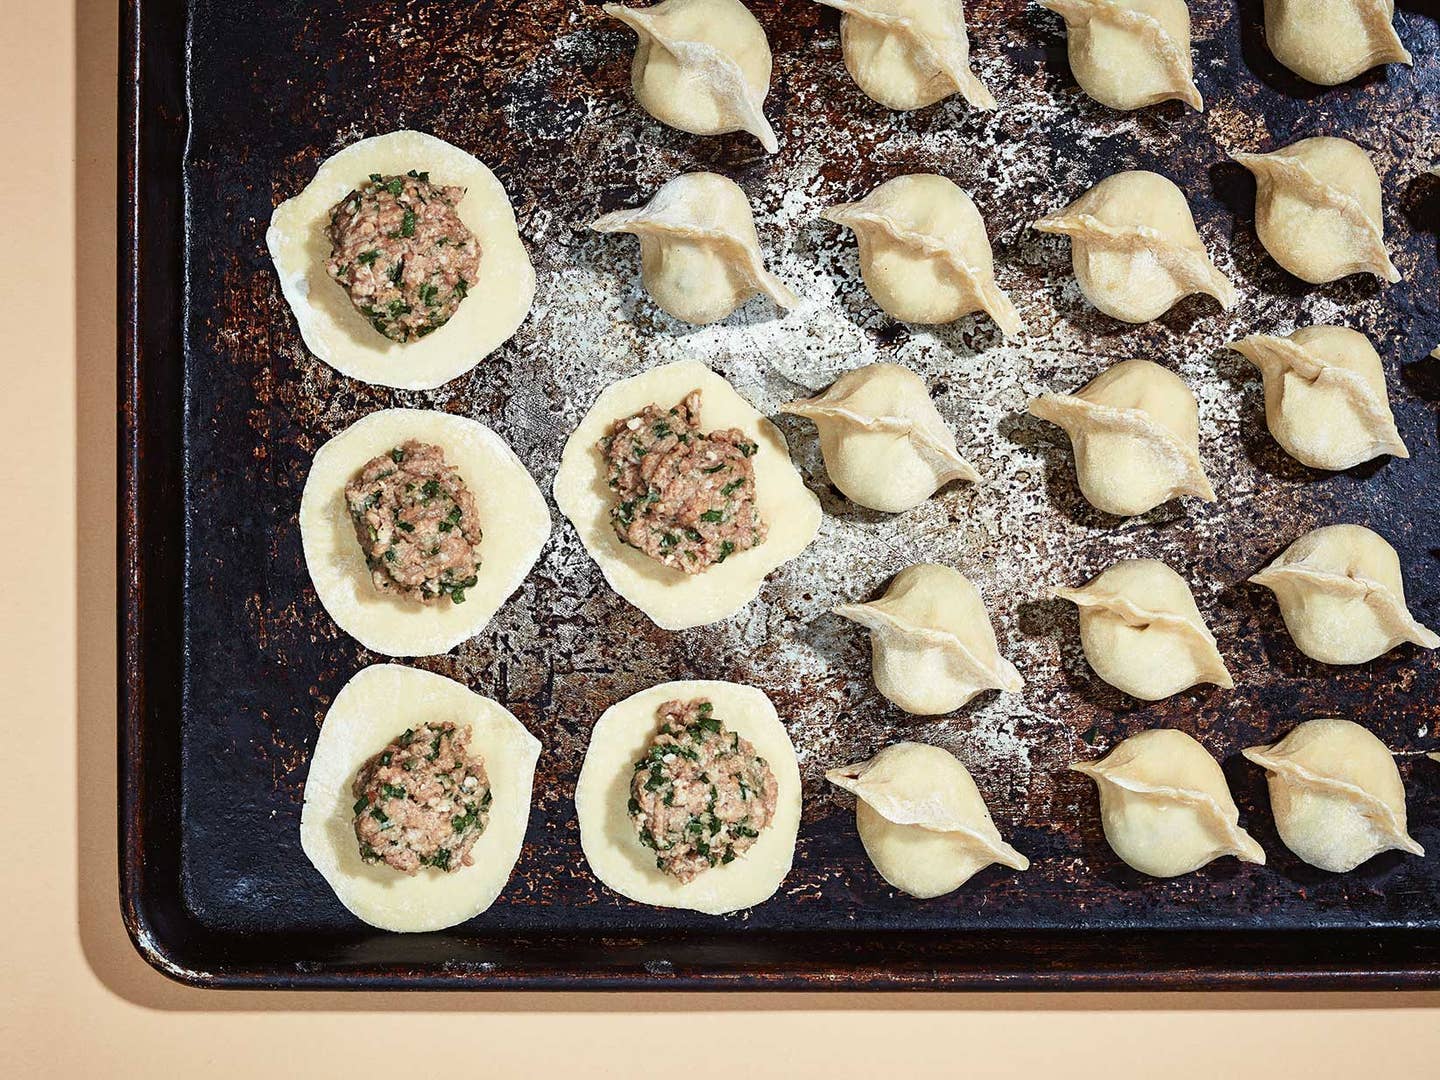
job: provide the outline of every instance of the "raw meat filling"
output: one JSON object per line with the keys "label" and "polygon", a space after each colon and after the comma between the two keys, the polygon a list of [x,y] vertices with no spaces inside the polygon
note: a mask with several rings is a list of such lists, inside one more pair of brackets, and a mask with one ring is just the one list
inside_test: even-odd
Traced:
{"label": "raw meat filling", "polygon": [[667,412],[652,404],[636,415],[617,421],[598,445],[607,463],[607,480],[619,500],[611,511],[611,522],[620,540],[666,565],[691,574],[701,573],[735,553],[749,549],[764,541],[768,529],[757,513],[753,457],[759,448],[735,428],[703,433],[699,430],[700,395],[697,390]]}
{"label": "raw meat filling", "polygon": [[487,827],[492,795],[482,759],[466,754],[470,727],[457,728],[453,723],[437,723],[404,732],[361,767],[354,782],[354,827],[362,858],[369,863],[382,863],[411,876],[426,866],[452,873],[471,863],[469,852]]}
{"label": "raw meat filling", "polygon": [[641,842],[656,852],[656,867],[686,883],[714,866],[728,864],[749,849],[773,818],[777,801],[777,781],[763,758],[759,757],[750,743],[725,727],[708,700],[669,701],[658,708],[659,731],[635,767],[628,810]]}

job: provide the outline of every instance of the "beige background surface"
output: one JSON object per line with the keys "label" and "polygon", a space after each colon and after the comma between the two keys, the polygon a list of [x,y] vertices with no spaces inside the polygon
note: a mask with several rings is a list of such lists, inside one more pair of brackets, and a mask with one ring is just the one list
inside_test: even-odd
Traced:
{"label": "beige background surface", "polygon": [[118,917],[115,861],[114,506],[115,0],[78,0],[77,12],[51,0],[0,0],[5,31],[0,56],[0,309],[6,313],[1,431],[9,540],[0,564],[4,746],[3,914],[0,918],[0,1076],[371,1075],[378,1027],[426,1048],[424,1070],[501,1077],[645,1075],[646,1047],[672,1016],[691,1031],[708,1020],[722,1024],[721,1051],[709,1061],[686,1061],[682,1075],[694,1077],[923,1076],[1245,1076],[1440,1076],[1440,995],[905,996],[692,996],[222,995],[183,989],[148,969],[131,950]]}

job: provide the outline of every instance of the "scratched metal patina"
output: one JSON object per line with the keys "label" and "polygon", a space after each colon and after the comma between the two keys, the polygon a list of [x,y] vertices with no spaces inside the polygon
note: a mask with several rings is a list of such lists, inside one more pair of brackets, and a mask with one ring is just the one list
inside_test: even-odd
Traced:
{"label": "scratched metal patina", "polygon": [[[1440,850],[1440,767],[1418,753],[1440,745],[1440,655],[1405,647],[1357,669],[1323,668],[1296,652],[1269,593],[1244,581],[1304,530],[1337,520],[1371,524],[1399,549],[1417,618],[1440,626],[1440,362],[1426,356],[1440,339],[1436,302],[1440,183],[1422,173],[1440,159],[1440,28],[1404,1],[1396,25],[1417,60],[1328,91],[1302,87],[1264,52],[1258,1],[1193,3],[1195,71],[1208,108],[1200,115],[1175,102],[1126,115],[1084,97],[1069,74],[1059,17],[1021,0],[981,0],[970,8],[975,67],[1000,101],[987,115],[956,98],[912,114],[892,114],[866,99],[843,71],[835,12],[801,0],[754,2],[776,56],[768,112],[783,144],[774,158],[745,135],[698,139],[663,127],[635,106],[628,85],[634,36],[590,3],[538,1],[305,4],[202,0],[192,21],[187,354],[188,639],[184,766],[186,898],[203,921],[237,930],[339,933],[356,925],[305,860],[297,841],[301,791],[318,724],[338,688],[374,657],[338,630],[320,608],[302,565],[296,510],[312,452],[353,420],[383,406],[435,407],[479,418],[507,438],[548,494],[565,436],[604,385],[655,364],[688,357],[709,363],[781,426],[826,515],[819,539],[730,621],[681,633],[663,633],[612,593],[560,515],[534,572],[482,635],[448,655],[416,662],[503,701],[544,743],[527,841],[510,885],[482,925],[502,929],[683,928],[713,921],[624,902],[596,884],[581,858],[571,794],[592,723],[608,704],[662,679],[720,677],[763,687],[786,720],[803,766],[805,809],[795,868],[776,898],[728,923],[778,928],[1338,926],[1440,923],[1440,860],[1385,855],[1342,877],[1305,868],[1276,839],[1261,774],[1237,754],[1313,715],[1342,714],[1374,728],[1400,755],[1416,839]],[[432,393],[398,392],[346,380],[306,353],[263,249],[271,207],[301,189],[325,157],[358,138],[402,127],[427,129],[486,160],[509,190],[540,279],[533,312],[514,339],[469,374]],[[853,236],[819,218],[820,210],[911,171],[940,171],[974,195],[994,243],[998,276],[1030,327],[1010,343],[982,316],[927,330],[883,316],[861,285]],[[891,891],[865,860],[848,806],[821,774],[903,737],[951,748],[970,768],[1004,835],[1034,861],[1026,874],[992,867],[954,895],[919,903]],[[1200,399],[1202,456],[1220,501],[1175,503],[1127,522],[1097,514],[1079,496],[1064,434],[1023,412],[1030,396],[1076,387],[1125,357],[1148,357],[1182,374]],[[1186,192],[1208,251],[1241,292],[1233,313],[1193,296],[1150,325],[1127,326],[1098,315],[1078,293],[1065,240],[1035,234],[1026,223],[1125,167],[1166,173]],[[1269,866],[1222,861],[1172,882],[1147,881],[1118,862],[1101,837],[1094,786],[1065,766],[1155,724],[1184,728],[1223,760],[1246,825],[1267,849]],[[734,177],[750,195],[769,264],[804,300],[783,317],[758,299],[715,327],[691,328],[660,314],[639,286],[636,241],[586,230],[599,213],[640,202],[669,177],[703,167]],[[893,517],[852,507],[827,484],[812,426],[775,410],[861,363],[895,360],[922,373],[984,483],[949,487],[918,510]],[[873,689],[865,634],[829,612],[836,603],[874,595],[896,571],[920,559],[953,564],[973,579],[988,603],[1002,648],[1027,679],[1022,695],[988,695],[941,719],[907,718]],[[1320,133],[1350,136],[1371,153],[1383,182],[1388,240],[1405,281],[1392,287],[1365,276],[1308,288],[1269,261],[1253,234],[1254,182],[1226,156]],[[1223,343],[1322,321],[1365,330],[1382,355],[1398,425],[1413,454],[1331,476],[1294,464],[1266,434],[1258,375]],[[1075,611],[1045,594],[1129,556],[1161,557],[1186,575],[1238,684],[1232,693],[1201,687],[1154,705],[1132,701],[1095,679],[1080,653]]]}

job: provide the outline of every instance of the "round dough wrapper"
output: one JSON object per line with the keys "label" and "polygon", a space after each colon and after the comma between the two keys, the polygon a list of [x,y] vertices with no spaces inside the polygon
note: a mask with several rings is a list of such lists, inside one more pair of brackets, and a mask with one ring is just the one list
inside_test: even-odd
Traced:
{"label": "round dough wrapper", "polygon": [[[529,818],[534,770],[542,746],[506,708],[443,676],[399,665],[384,664],[361,669],[338,693],[321,726],[305,787],[300,829],[302,849],[347,909],[369,925],[397,932],[434,931],[464,922],[489,908],[507,883],[520,852]],[[353,827],[353,781],[361,766],[405,730],[427,722],[447,722],[471,727],[470,751],[483,759],[493,795],[489,824],[470,852],[472,864],[452,873],[426,868],[413,876],[362,861]]]}
{"label": "round dough wrapper", "polygon": [[[535,290],[535,274],[519,235],[508,195],[491,171],[475,157],[434,136],[408,129],[360,140],[326,160],[303,192],[275,207],[265,241],[308,350],[342,374],[368,383],[403,389],[432,389],[462,375],[512,336],[528,314]],[[353,306],[343,287],[329,277],[324,266],[332,248],[326,233],[331,208],[373,173],[400,174],[412,169],[429,172],[434,183],[466,188],[456,212],[482,245],[479,278],[448,323],[420,340],[401,344],[383,337]]]}
{"label": "round dough wrapper", "polygon": [[857,796],[856,825],[867,855],[883,878],[895,888],[923,900],[953,892],[986,866],[997,863],[1022,871],[1028,869],[1030,861],[1001,838],[983,798],[965,766],[950,753],[936,746],[902,741],[887,747],[867,762],[827,771],[826,779]]}
{"label": "round dough wrapper", "polygon": [[[390,409],[368,415],[334,437],[317,451],[301,498],[300,525],[305,562],[320,602],[339,627],[369,649],[387,656],[422,656],[444,653],[479,633],[526,577],[550,533],[551,520],[543,496],[521,461],[497,433],[470,418],[429,410]],[[344,487],[372,459],[412,438],[444,448],[446,462],[456,467],[475,498],[483,533],[478,581],[461,605],[445,600],[426,605],[381,593],[375,587],[344,498]]]}
{"label": "round dough wrapper", "polygon": [[[713,623],[733,615],[753,599],[766,575],[807,547],[819,530],[821,506],[792,464],[784,435],[738,394],[727,381],[699,362],[681,360],[613,384],[602,392],[565,445],[554,486],[556,504],[573,525],[611,587],[663,629],[678,630]],[[615,421],[633,415],[652,403],[667,409],[695,390],[701,391],[700,423],[705,432],[732,427],[741,430],[760,447],[754,458],[757,510],[770,531],[762,543],[700,573],[693,576],[663,565],[620,541],[609,521],[615,493],[607,486],[604,462],[597,445]]]}
{"label": "round dough wrapper", "polygon": [[[801,782],[793,745],[768,696],[754,687],[724,681],[698,680],[661,683],[607,708],[594,727],[576,787],[575,799],[583,851],[593,873],[606,886],[630,900],[661,907],[682,908],[708,914],[723,914],[754,906],[773,896],[791,868],[801,809]],[[627,810],[634,765],[658,730],[657,708],[668,701],[706,698],[714,704],[714,716],[751,743],[772,770],[779,788],[775,815],[752,847],[729,864],[716,866],[684,884],[656,867],[654,853],[640,842]]]}

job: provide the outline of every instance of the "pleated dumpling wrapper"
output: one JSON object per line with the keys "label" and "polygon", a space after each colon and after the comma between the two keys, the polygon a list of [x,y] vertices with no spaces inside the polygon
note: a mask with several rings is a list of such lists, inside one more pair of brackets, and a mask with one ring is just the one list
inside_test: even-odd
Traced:
{"label": "pleated dumpling wrapper", "polygon": [[601,233],[632,233],[640,239],[643,283],[653,300],[671,316],[697,326],[722,320],[755,295],[762,293],[783,309],[798,306],[799,298],[778,278],[765,269],[750,205],[742,189],[731,180],[713,173],[699,172],[678,176],[661,187],[647,205],[604,215],[589,226]]}
{"label": "pleated dumpling wrapper", "polygon": [[[304,191],[274,208],[265,242],[308,351],[344,375],[373,384],[404,389],[433,389],[467,372],[513,335],[528,314],[535,290],[535,274],[519,235],[508,195],[490,170],[473,156],[444,141],[419,131],[403,130],[358,141],[324,161]],[[449,321],[418,339],[400,342],[385,336],[355,305],[326,268],[332,254],[331,211],[350,194],[378,177],[403,177],[411,173],[422,175],[433,185],[465,189],[454,210],[479,246],[478,280],[469,285]]]}
{"label": "pleated dumpling wrapper", "polygon": [[[606,710],[595,725],[576,786],[575,797],[582,849],[592,872],[609,889],[639,903],[721,915],[760,904],[775,893],[791,869],[801,810],[801,782],[793,745],[769,698],[758,688],[724,681],[699,680],[662,683],[628,697]],[[642,827],[636,816],[646,812],[634,798],[637,773],[642,794],[650,783],[652,795],[672,784],[663,753],[655,752],[663,705],[694,702],[709,703],[700,722],[734,742],[736,753],[748,746],[775,778],[774,811],[749,848],[725,862],[723,856],[687,880],[658,866],[668,850],[652,830],[660,825],[647,816]],[[717,816],[727,837],[735,833],[736,799],[742,804],[763,795],[743,785],[737,792],[725,791],[699,811],[701,841],[708,846]],[[682,790],[671,801],[682,805],[686,798]],[[642,828],[651,829],[649,844],[642,837]]]}
{"label": "pleated dumpling wrapper", "polygon": [[1328,283],[1355,273],[1369,273],[1393,283],[1402,277],[1388,255],[1383,236],[1384,226],[1380,180],[1366,152],[1348,139],[1314,136],[1267,154],[1236,153],[1233,158],[1255,175],[1257,186],[1255,220],[1257,236],[1268,253],[1286,271],[1312,284]]}
{"label": "pleated dumpling wrapper", "polygon": [[1323,325],[1302,328],[1285,337],[1255,334],[1228,345],[1260,368],[1263,378],[1267,427],[1285,452],[1307,466],[1341,471],[1386,454],[1405,459],[1410,455],[1395,425],[1380,358],[1366,336],[1347,327]]}
{"label": "pleated dumpling wrapper", "polygon": [[605,3],[603,10],[635,31],[639,38],[632,66],[632,88],[641,106],[660,122],[690,134],[707,135],[744,131],[756,137],[768,153],[778,152],[778,139],[762,108],[770,85],[772,57],[765,31],[740,0],[666,0],[645,9]]}
{"label": "pleated dumpling wrapper", "polygon": [[862,276],[869,292],[883,310],[898,320],[922,324],[947,323],[979,310],[988,314],[1008,337],[1020,332],[1024,325],[1009,298],[995,283],[993,257],[983,220],[969,195],[947,178],[936,174],[913,174],[897,177],[878,186],[859,202],[838,205],[823,212],[825,218],[854,230],[858,244]]}
{"label": "pleated dumpling wrapper", "polygon": [[[302,849],[348,910],[370,925],[397,932],[434,931],[464,922],[489,908],[507,884],[520,852],[529,818],[534,770],[542,746],[505,707],[448,678],[414,668],[385,664],[363,668],[338,692],[321,725],[304,790],[300,828]],[[470,862],[448,870],[425,864],[411,876],[384,863],[371,863],[362,858],[355,822],[359,810],[353,786],[362,768],[408,730],[447,723],[468,731],[468,755],[480,758],[489,788],[486,825],[466,856]]]}
{"label": "pleated dumpling wrapper", "polygon": [[1321,85],[1334,85],[1345,82],[1375,66],[1393,63],[1410,64],[1413,60],[1393,28],[1394,0],[1264,0],[1264,39],[1278,61],[1302,78]]}
{"label": "pleated dumpling wrapper", "polygon": [[[304,560],[319,601],[338,626],[368,649],[388,656],[403,657],[442,654],[479,633],[528,575],[551,531],[549,508],[532,477],[505,441],[488,427],[466,417],[432,410],[390,409],[369,414],[328,441],[317,451],[303,490],[299,515]],[[426,488],[411,507],[387,504],[376,511],[391,514],[380,538],[371,537],[377,562],[373,570],[359,537],[346,485],[360,482],[367,465],[387,455],[402,469],[405,445],[411,441],[439,449],[473,498],[480,533],[479,564],[471,579],[459,579],[460,597],[453,590],[425,602],[402,594],[379,550],[385,535],[394,540],[391,550],[401,555],[432,525]],[[461,532],[449,516],[438,521],[435,543],[449,545]],[[457,506],[444,502],[453,515]]]}
{"label": "pleated dumpling wrapper", "polygon": [[958,92],[970,105],[983,110],[995,109],[997,101],[971,70],[969,41],[962,0],[818,0],[842,12],[841,39],[845,66],[861,90],[880,104],[897,111],[923,108]]}
{"label": "pleated dumpling wrapper", "polygon": [[1213,635],[1207,626],[1184,579],[1162,561],[1148,559],[1130,559],[1117,562],[1081,588],[1056,587],[1051,595],[1074,602],[1079,609],[1081,643],[1088,663],[1105,682],[1134,697],[1150,701],[1163,699],[1199,683],[1210,683],[1231,690],[1234,686]]}
{"label": "pleated dumpling wrapper", "polygon": [[1022,871],[1029,869],[1029,860],[1002,839],[983,798],[966,768],[954,755],[936,746],[902,741],[886,747],[868,761],[829,770],[825,779],[857,797],[856,824],[865,851],[880,875],[893,887],[922,900],[953,892],[986,867],[996,863]]}
{"label": "pleated dumpling wrapper", "polygon": [[949,566],[924,563],[909,567],[896,576],[883,596],[875,602],[837,605],[834,612],[869,629],[871,635],[873,679],[883,696],[910,714],[937,715],[955,711],[988,689],[1019,693],[1024,681],[1013,665],[1000,654],[984,602],[975,586],[964,576]]}
{"label": "pleated dumpling wrapper", "polygon": [[1198,408],[1194,395],[1178,375],[1147,360],[1127,360],[1112,366],[1075,394],[1045,394],[1029,402],[1028,412],[1063,428],[1070,437],[1074,453],[1077,481],[1084,497],[1099,510],[1119,516],[1140,515],[1172,499],[1188,495],[1210,503],[1217,499],[1200,462],[1198,444]]}
{"label": "pleated dumpling wrapper", "polygon": [[1184,195],[1174,183],[1157,173],[1136,170],[1117,173],[1101,181],[1070,205],[1033,223],[1037,231],[1068,236],[1072,243],[1072,266],[1083,295],[1101,312],[1128,323],[1144,323],[1159,317],[1184,296],[1199,292],[1213,297],[1228,311],[1238,300],[1233,284],[1209,260]]}
{"label": "pleated dumpling wrapper", "polygon": [[1318,528],[1299,538],[1269,566],[1248,580],[1274,591],[1287,629],[1300,652],[1320,662],[1337,666],[1366,663],[1408,641],[1427,649],[1440,648],[1440,637],[1412,617],[1407,607],[1399,557],[1393,547],[1380,535],[1360,525],[1341,524]]}
{"label": "pleated dumpling wrapper", "polygon": [[1258,843],[1238,824],[1239,814],[1220,766],[1198,741],[1176,729],[1150,729],[1124,740],[1100,761],[1074,763],[1069,768],[1092,778],[1099,788],[1102,823],[1107,841],[1118,856],[1133,869],[1153,877],[1166,878],[1189,873],[1218,858],[1232,855],[1244,862],[1263,864],[1266,856]]}
{"label": "pleated dumpling wrapper", "polygon": [[1345,873],[1383,851],[1398,850],[1423,857],[1425,851],[1407,832],[1405,790],[1391,752],[1373,733],[1353,722],[1338,718],[1317,718],[1300,724],[1278,743],[1244,749],[1243,756],[1266,769],[1272,809],[1280,838],[1291,851],[1307,863],[1334,873]]}
{"label": "pleated dumpling wrapper", "polygon": [[[718,622],[736,613],[754,598],[766,576],[807,547],[817,534],[822,516],[820,504],[790,460],[784,435],[736,392],[727,381],[697,361],[678,361],[613,384],[603,391],[564,446],[554,486],[554,498],[612,588],[663,629],[676,630]],[[754,475],[755,507],[767,531],[761,543],[731,555],[701,573],[691,574],[663,563],[619,539],[614,519],[625,507],[607,481],[607,464],[599,445],[616,424],[654,404],[663,411],[699,391],[699,425],[704,432],[736,428],[749,442]]]}
{"label": "pleated dumpling wrapper", "polygon": [[923,380],[911,370],[895,364],[877,363],[848,372],[818,397],[783,404],[779,411],[812,419],[818,430],[822,454],[830,480],[855,504],[896,514],[921,505],[944,485],[956,480],[978,482],[978,472],[960,455],[955,438],[938,411]]}
{"label": "pleated dumpling wrapper", "polygon": [[1194,82],[1190,46],[1190,16],[1185,0],[1039,0],[1042,6],[1063,16],[1067,27],[1067,46],[1072,73],[1083,91],[1099,103],[1118,110],[1133,110],[1177,98],[1197,110],[1203,110],[1203,99]]}

